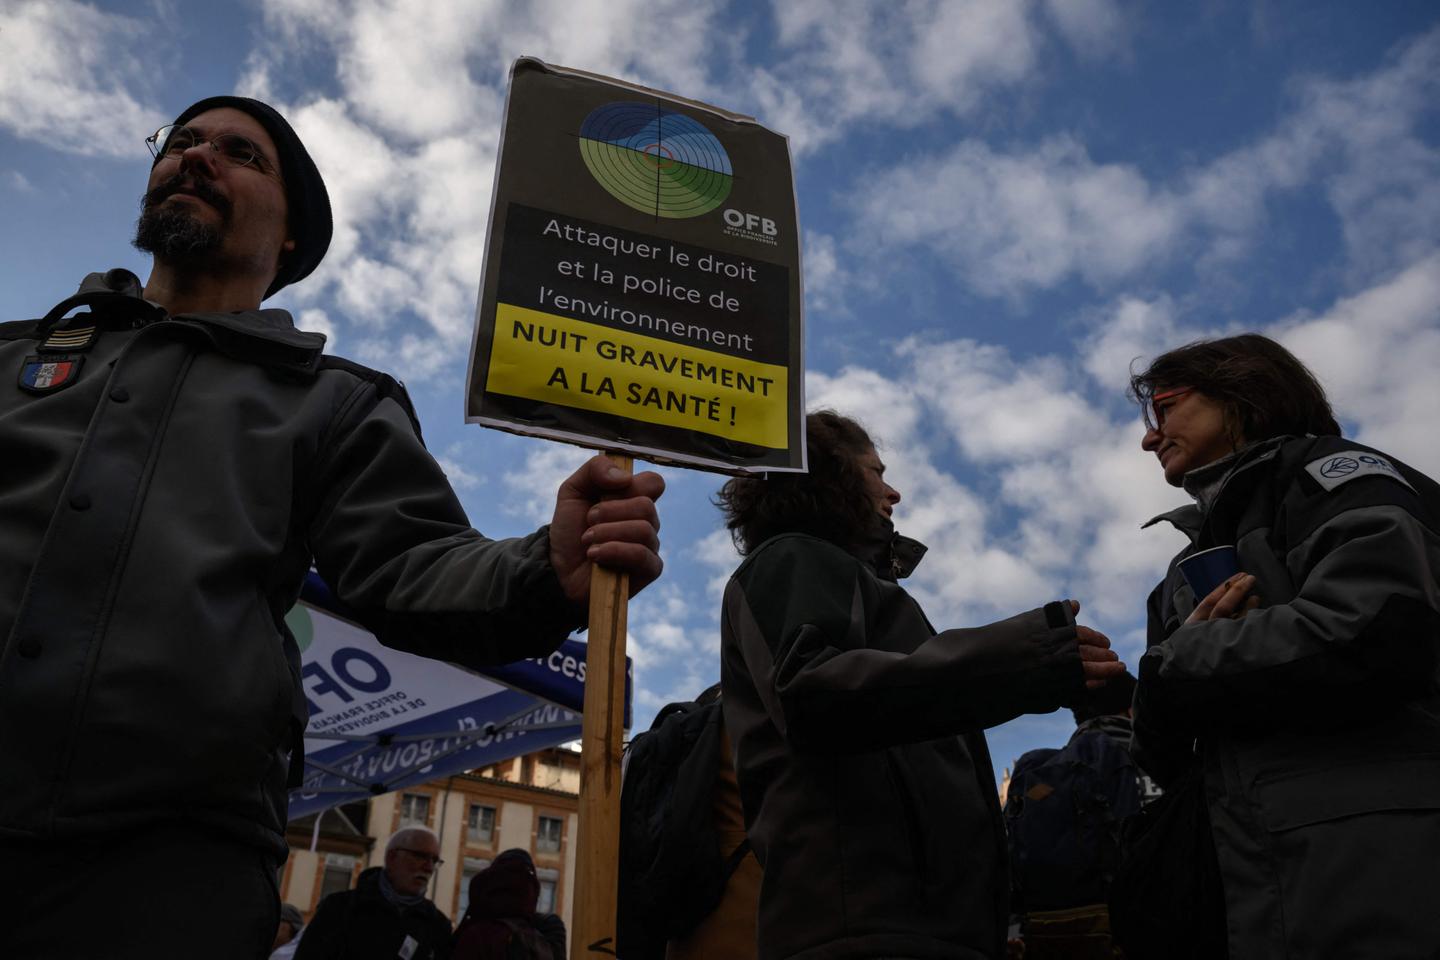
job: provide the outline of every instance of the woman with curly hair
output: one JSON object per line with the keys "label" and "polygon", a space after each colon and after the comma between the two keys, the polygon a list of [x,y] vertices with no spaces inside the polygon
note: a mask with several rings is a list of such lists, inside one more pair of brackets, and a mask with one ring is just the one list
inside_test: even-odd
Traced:
{"label": "woman with curly hair", "polygon": [[1056,601],[989,626],[936,632],[900,583],[925,553],[922,545],[894,533],[891,514],[902,497],[884,478],[885,467],[863,427],[831,411],[807,416],[808,473],[736,478],[726,483],[717,500],[744,560],[728,582],[722,616],[722,700],[752,847],[764,869],[757,932],[761,958],[1004,957],[1009,897],[1001,810],[983,730],[1028,712],[1046,712],[1077,701],[1086,687],[1125,671],[1103,636],[1073,620],[1078,604]]}

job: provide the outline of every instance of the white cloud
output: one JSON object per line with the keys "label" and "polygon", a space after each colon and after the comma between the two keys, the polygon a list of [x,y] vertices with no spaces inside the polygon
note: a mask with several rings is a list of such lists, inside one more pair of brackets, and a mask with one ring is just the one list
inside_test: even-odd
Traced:
{"label": "white cloud", "polygon": [[336,353],[337,336],[334,324],[324,310],[311,308],[300,311],[295,318],[295,325],[298,330],[320,333],[326,336],[325,352],[332,354]]}
{"label": "white cloud", "polygon": [[860,367],[848,367],[833,376],[813,370],[806,373],[806,400],[811,410],[830,408],[859,421],[888,457],[892,449],[899,449],[916,431],[921,413],[912,390],[876,371]]}
{"label": "white cloud", "polygon": [[841,265],[834,236],[806,229],[802,248],[804,273],[803,278],[806,307],[809,311],[845,312],[846,290],[850,283],[850,277]]}
{"label": "white cloud", "polygon": [[1426,118],[1433,121],[1435,105],[1440,99],[1440,27],[1400,47],[1376,73],[1348,82],[1317,80],[1303,92],[1306,107],[1288,134],[1293,140],[1322,141],[1321,156],[1334,156],[1333,162],[1316,161],[1324,172],[1326,192],[1341,221],[1351,259],[1361,278],[1389,272],[1395,263],[1412,261],[1440,245],[1440,148],[1430,124],[1428,138],[1421,133]]}
{"label": "white cloud", "polygon": [[712,603],[718,605],[723,597],[723,592],[730,576],[742,560],[727,529],[721,527],[695,543],[691,551],[691,556],[707,572],[706,589],[707,596]]}
{"label": "white cloud", "polygon": [[1083,58],[1096,59],[1124,52],[1129,35],[1123,13],[1113,0],[1044,0],[1045,10],[1069,45]]}
{"label": "white cloud", "polygon": [[139,98],[154,91],[153,70],[141,55],[165,44],[154,25],[71,0],[23,0],[6,4],[0,19],[0,125],[20,136],[59,149],[84,155],[135,158],[143,156],[143,137],[171,119]]}
{"label": "white cloud", "polygon": [[547,523],[553,515],[556,494],[562,482],[592,456],[593,452],[566,444],[537,441],[526,455],[520,469],[506,472],[501,480],[509,493],[502,508],[506,514],[522,516],[533,523]]}
{"label": "white cloud", "polygon": [[436,456],[436,461],[444,472],[452,488],[458,491],[475,489],[483,485],[483,478],[467,469],[457,461],[448,456]]}
{"label": "white cloud", "polygon": [[1402,46],[1375,72],[1350,81],[1314,78],[1293,83],[1292,110],[1271,132],[1250,144],[1155,181],[1130,164],[1094,161],[1074,135],[1054,135],[1036,146],[1001,150],[974,138],[929,155],[909,156],[889,170],[868,174],[866,189],[856,191],[857,236],[867,237],[866,255],[873,254],[873,241],[904,250],[924,249],[950,263],[978,293],[1010,297],[1077,279],[1102,290],[1191,252],[1202,269],[1234,262],[1260,243],[1272,200],[1307,189],[1322,197],[1339,219],[1355,282],[1365,282],[1440,245],[1440,151],[1424,124],[1440,94],[1440,28]]}
{"label": "white cloud", "polygon": [[409,380],[423,381],[430,387],[459,387],[464,372],[454,365],[454,352],[436,338],[407,332],[394,339],[370,338],[359,341],[354,348],[355,356],[359,361],[390,373],[402,381]]}
{"label": "white cloud", "polygon": [[663,581],[648,588],[630,604],[627,652],[634,664],[636,707],[654,709],[669,702],[692,699],[719,678],[719,658],[720,638],[716,605],[706,600],[698,609],[690,601],[681,585],[673,581]]}
{"label": "white cloud", "polygon": [[1099,311],[1092,333],[1083,339],[1080,344],[1083,367],[1098,384],[1118,396],[1128,388],[1130,366],[1137,361],[1141,363],[1180,343],[1175,317],[1175,306],[1168,296],[1162,295],[1151,301],[1128,294]]}
{"label": "white cloud", "polygon": [[358,254],[347,258],[338,259],[329,273],[335,284],[333,295],[335,303],[349,320],[362,326],[381,330],[396,323],[414,303],[419,285],[416,276],[396,265]]}
{"label": "white cloud", "polygon": [[[781,66],[753,70],[750,93],[758,103],[757,115],[789,136],[802,155],[841,137],[856,123],[878,123],[901,127],[914,126],[942,113],[968,114],[979,111],[993,93],[1020,87],[1038,73],[1048,34],[1032,0],[853,0],[839,5],[813,0],[786,0],[773,4],[777,43],[784,57]],[[1062,39],[1087,56],[1100,56],[1124,47],[1124,27],[1111,0],[1086,0],[1080,5],[1050,2],[1048,12]]]}
{"label": "white cloud", "polygon": [[1125,165],[1093,163],[1082,145],[1070,137],[1054,137],[1032,151],[1004,153],[970,140],[939,156],[910,160],[874,179],[869,189],[858,194],[859,234],[891,246],[926,249],[953,263],[976,291],[992,295],[1013,295],[1033,287],[1050,287],[1076,275],[1097,286],[1128,275],[1167,251],[1183,222],[1176,198],[1154,190],[1139,172]]}
{"label": "white cloud", "polygon": [[1434,442],[1436,413],[1440,410],[1440,314],[1440,253],[1432,253],[1386,280],[1358,294],[1342,299],[1318,317],[1295,316],[1277,325],[1272,332],[1318,374],[1341,418],[1359,424],[1357,439],[1383,449],[1432,476],[1440,476],[1440,447]]}
{"label": "white cloud", "polygon": [[1066,385],[1068,373],[1064,364],[1056,358],[1040,357],[1022,368],[1010,361],[1005,349],[964,340],[936,344],[908,338],[897,349],[898,356],[910,362],[920,395],[938,398],[936,412],[967,458],[980,463],[1000,461],[1021,462],[1053,455],[1072,446],[1075,436],[1092,436],[1105,425],[1103,418],[1092,411],[1083,396]]}
{"label": "white cloud", "polygon": [[437,454],[435,458],[447,475],[451,484],[456,490],[472,491],[485,486],[489,482],[485,474],[474,469],[474,463],[488,463],[487,441],[460,440],[447,445],[441,454]]}

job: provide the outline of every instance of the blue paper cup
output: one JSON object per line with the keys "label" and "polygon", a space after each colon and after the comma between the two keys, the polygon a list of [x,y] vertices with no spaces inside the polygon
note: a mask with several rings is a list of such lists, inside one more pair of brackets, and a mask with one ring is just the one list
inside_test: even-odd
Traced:
{"label": "blue paper cup", "polygon": [[1197,603],[1222,583],[1239,571],[1236,549],[1233,545],[1221,545],[1192,555],[1180,562],[1179,569],[1194,593]]}

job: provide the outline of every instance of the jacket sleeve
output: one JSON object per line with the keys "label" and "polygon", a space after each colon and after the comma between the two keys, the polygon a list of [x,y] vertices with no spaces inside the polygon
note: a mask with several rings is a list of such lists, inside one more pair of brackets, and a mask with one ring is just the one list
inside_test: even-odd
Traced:
{"label": "jacket sleeve", "polygon": [[1276,710],[1301,721],[1313,710],[1317,716],[1369,702],[1396,703],[1435,691],[1440,628],[1440,539],[1417,515],[1425,515],[1419,499],[1407,486],[1387,478],[1363,478],[1312,499],[1311,515],[1287,519],[1301,528],[1283,560],[1295,589],[1291,599],[1266,606],[1264,581],[1256,587],[1263,606],[1242,617],[1184,625],[1145,653],[1140,665],[1141,701],[1165,708],[1152,719],[1172,730],[1223,722],[1242,722]]}
{"label": "jacket sleeve", "polygon": [[583,612],[565,597],[549,560],[548,527],[522,538],[491,541],[471,527],[441,468],[424,448],[403,395],[382,396],[373,382],[359,386],[321,459],[308,537],[319,573],[358,620],[386,645],[475,667],[548,654],[583,622]]}
{"label": "jacket sleeve", "polygon": [[[870,632],[882,628],[865,595],[866,583],[859,563],[839,549],[806,539],[773,542],[739,571],[727,590],[726,615],[740,642],[743,658],[775,726],[798,751],[859,751],[984,729],[1028,712],[1047,712],[1080,695],[1084,685],[1074,624],[1068,608],[1059,602],[984,627],[948,630],[930,637],[909,654],[873,648]],[[912,618],[927,631],[917,607]]]}

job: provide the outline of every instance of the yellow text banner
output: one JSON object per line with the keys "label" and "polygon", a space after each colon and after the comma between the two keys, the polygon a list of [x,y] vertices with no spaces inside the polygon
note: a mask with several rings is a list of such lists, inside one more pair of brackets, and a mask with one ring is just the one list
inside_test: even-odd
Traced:
{"label": "yellow text banner", "polygon": [[773,449],[787,448],[787,368],[502,303],[497,305],[494,337],[486,384],[487,392],[604,413],[644,422],[700,432]]}

